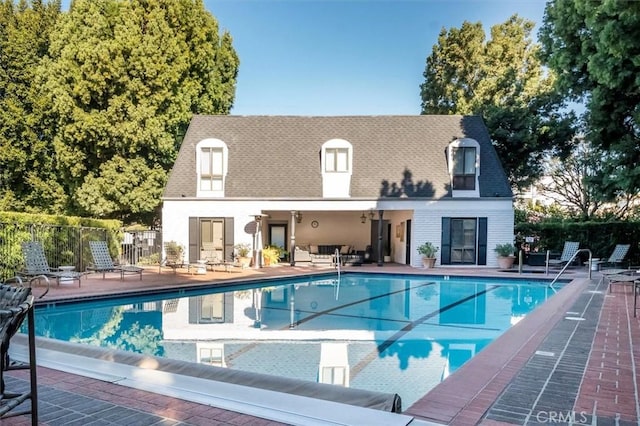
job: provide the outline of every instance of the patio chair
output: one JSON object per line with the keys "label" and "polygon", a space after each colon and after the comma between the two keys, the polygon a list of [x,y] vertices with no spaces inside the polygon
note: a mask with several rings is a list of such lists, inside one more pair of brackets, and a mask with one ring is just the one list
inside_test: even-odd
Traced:
{"label": "patio chair", "polygon": [[630,244],[617,244],[608,259],[596,262],[600,268],[602,265],[609,266],[615,266],[619,264],[623,263],[624,259],[626,256],[630,248]]}
{"label": "patio chair", "polygon": [[579,242],[566,241],[560,258],[558,259],[547,259],[547,268],[551,266],[564,266],[573,259],[573,257],[579,249]]}
{"label": "patio chair", "polygon": [[95,272],[102,273],[104,280],[106,272],[116,272],[120,274],[122,281],[125,275],[136,274],[140,275],[140,280],[142,280],[142,276],[143,268],[135,266],[125,265],[115,265],[111,257],[106,241],[90,241],[89,243],[93,259],[93,264],[88,267],[88,270]]}
{"label": "patio chair", "polygon": [[65,280],[78,281],[78,286],[81,287],[81,279],[84,273],[74,270],[73,266],[61,268],[50,268],[41,243],[37,241],[22,242],[22,250],[25,263],[25,269],[18,272],[18,275],[30,279],[40,276],[44,276],[55,279],[58,285],[60,285],[61,280]]}
{"label": "patio chair", "polygon": [[[6,284],[0,284],[0,398],[2,402],[0,406],[0,424],[2,419],[31,413],[31,425],[38,425],[38,409],[37,386],[35,341],[35,322],[33,308],[34,298],[29,287],[18,287]],[[11,360],[9,356],[9,348],[11,339],[21,327],[25,319],[29,320],[27,330],[28,338],[28,348],[29,362],[16,362]],[[30,383],[28,388],[16,388],[14,392],[7,390],[4,379],[4,372],[10,370],[30,369],[29,379]],[[28,400],[29,404],[22,405]]]}
{"label": "patio chair", "polygon": [[223,259],[220,255],[218,251],[214,252],[212,257],[208,257],[205,261],[206,261],[206,266],[210,268],[214,272],[216,266],[220,266],[224,268],[225,272],[231,272],[232,268],[236,267],[241,265],[232,261],[228,261]]}
{"label": "patio chair", "polygon": [[161,261],[159,273],[161,272],[162,265],[173,269],[175,275],[178,268],[182,268],[186,267],[189,273],[190,265],[184,261],[182,247],[178,245],[174,241],[170,242],[165,242],[164,244],[165,258]]}

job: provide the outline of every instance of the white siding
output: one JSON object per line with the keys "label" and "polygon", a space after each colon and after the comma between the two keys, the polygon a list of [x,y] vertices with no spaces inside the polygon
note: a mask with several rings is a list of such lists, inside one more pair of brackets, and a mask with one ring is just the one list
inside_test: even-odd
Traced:
{"label": "white siding", "polygon": [[[373,201],[349,200],[296,201],[284,200],[213,200],[180,199],[164,201],[162,221],[164,241],[174,240],[188,248],[188,217],[234,217],[234,243],[253,243],[252,236],[244,231],[245,225],[253,220],[253,215],[268,212],[271,216],[264,219],[263,237],[266,237],[266,223],[290,223],[292,211],[301,211],[303,216],[302,223],[295,224],[296,244],[349,244],[360,250],[366,249],[362,241],[369,241],[370,232],[369,210],[384,210],[384,219],[391,222],[392,261],[404,264],[405,254],[405,242],[396,237],[396,226],[412,219],[411,266],[422,267],[422,262],[416,248],[425,241],[431,241],[439,247],[436,265],[440,265],[441,245],[441,225],[443,217],[462,218],[486,217],[488,229],[487,242],[487,267],[498,267],[494,250],[496,243],[513,242],[514,213],[511,199],[418,201],[398,200]],[[363,212],[367,215],[367,222],[362,225],[360,218]],[[314,220],[318,222],[318,228],[312,228],[310,223]]]}

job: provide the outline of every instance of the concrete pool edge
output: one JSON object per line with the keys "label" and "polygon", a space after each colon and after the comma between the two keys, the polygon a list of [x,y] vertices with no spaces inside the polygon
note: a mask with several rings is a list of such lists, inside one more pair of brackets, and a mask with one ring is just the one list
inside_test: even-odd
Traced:
{"label": "concrete pool edge", "polygon": [[414,404],[406,409],[404,413],[425,421],[447,424],[477,424],[493,402],[526,362],[547,335],[562,318],[585,289],[590,280],[586,278],[576,278],[562,288],[551,298],[503,334]]}
{"label": "concrete pool edge", "polygon": [[[163,395],[293,425],[357,425],[362,424],[386,426],[416,425],[421,426],[436,425],[436,423],[421,421],[407,415],[309,397],[251,387],[165,371],[154,367],[151,357],[139,357],[148,359],[145,368],[125,363],[95,358],[72,353],[74,344],[59,341],[48,345],[41,342],[51,339],[38,339],[37,350],[37,360],[38,366]],[[13,359],[21,361],[28,359],[25,335],[16,335],[12,341],[10,352]],[[88,352],[101,351],[99,347]],[[103,350],[108,357],[110,350]]]}

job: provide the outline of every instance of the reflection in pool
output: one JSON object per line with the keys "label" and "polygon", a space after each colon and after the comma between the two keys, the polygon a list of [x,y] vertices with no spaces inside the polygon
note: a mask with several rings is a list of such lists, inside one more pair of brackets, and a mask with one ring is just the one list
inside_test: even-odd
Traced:
{"label": "reflection in pool", "polygon": [[409,406],[554,293],[544,280],[499,279],[346,273],[338,280],[335,275],[329,275],[263,282],[254,287],[214,288],[139,296],[55,304],[36,308],[36,334],[60,340],[119,349],[180,360],[389,393],[400,394],[405,408]]}

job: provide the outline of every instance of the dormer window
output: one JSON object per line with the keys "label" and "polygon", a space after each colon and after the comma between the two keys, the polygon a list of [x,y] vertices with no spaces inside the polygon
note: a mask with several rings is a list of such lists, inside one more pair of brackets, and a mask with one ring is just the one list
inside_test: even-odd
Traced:
{"label": "dormer window", "polygon": [[321,150],[321,168],[323,183],[323,197],[328,198],[344,198],[350,196],[350,186],[353,164],[353,148],[350,142],[340,139],[332,139],[323,144]]}
{"label": "dormer window", "polygon": [[452,192],[452,197],[479,197],[480,153],[480,148],[479,144],[476,140],[468,138],[454,140],[450,143],[448,149],[448,160]]}
{"label": "dormer window", "polygon": [[200,191],[223,191],[223,152],[222,148],[203,147],[205,148],[201,148],[200,175]]}
{"label": "dormer window", "polygon": [[330,173],[333,172],[349,172],[349,148],[325,148],[325,171]]}
{"label": "dormer window", "polygon": [[476,147],[452,147],[453,169],[453,190],[475,190],[476,178]]}
{"label": "dormer window", "polygon": [[197,195],[207,197],[224,197],[225,182],[228,165],[228,149],[224,142],[217,139],[205,139],[197,144],[196,151],[197,176],[198,186]]}

